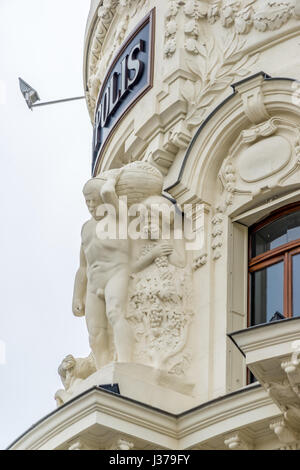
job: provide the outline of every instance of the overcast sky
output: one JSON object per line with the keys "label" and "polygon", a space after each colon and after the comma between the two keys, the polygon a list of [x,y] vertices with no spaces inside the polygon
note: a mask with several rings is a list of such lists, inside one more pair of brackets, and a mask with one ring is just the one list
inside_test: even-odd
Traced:
{"label": "overcast sky", "polygon": [[6,347],[6,364],[0,364],[0,448],[4,448],[34,423],[55,409],[54,392],[61,387],[56,368],[64,356],[71,353],[80,358],[89,354],[87,333],[84,320],[72,316],[71,305],[74,276],[78,265],[81,225],[88,217],[81,191],[84,183],[90,176],[92,130],[85,101],[42,107],[29,112],[18,87],[18,75],[37,89],[42,101],[83,95],[82,69],[84,32],[91,0],[0,0],[0,128],[1,172],[0,199],[1,229],[0,233],[1,271],[0,352],[2,340]]}

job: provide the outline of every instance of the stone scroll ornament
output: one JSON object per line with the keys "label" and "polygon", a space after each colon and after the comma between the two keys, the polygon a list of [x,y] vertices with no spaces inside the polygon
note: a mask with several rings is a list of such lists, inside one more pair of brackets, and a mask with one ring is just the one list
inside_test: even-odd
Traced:
{"label": "stone scroll ornament", "polygon": [[[90,345],[97,370],[112,362],[140,363],[180,375],[185,369],[190,360],[189,354],[185,350],[188,333],[188,327],[192,316],[188,277],[186,262],[184,240],[174,240],[172,224],[170,230],[170,239],[162,240],[162,225],[166,222],[162,216],[156,227],[149,216],[140,217],[139,225],[142,233],[151,232],[151,238],[134,240],[131,236],[124,236],[124,223],[127,229],[137,216],[129,213],[135,204],[140,204],[147,211],[142,214],[152,214],[151,210],[152,204],[159,209],[162,205],[173,206],[171,202],[161,196],[163,188],[163,177],[157,169],[145,162],[134,162],[120,169],[107,171],[87,182],[83,191],[91,217],[83,226],[81,234],[80,266],[76,275],[73,299],[73,312],[75,316],[85,316],[89,337]],[[116,236],[111,238],[103,237],[102,227],[112,227],[114,222]],[[120,216],[120,202],[125,200],[120,196],[127,197],[126,218]]]}

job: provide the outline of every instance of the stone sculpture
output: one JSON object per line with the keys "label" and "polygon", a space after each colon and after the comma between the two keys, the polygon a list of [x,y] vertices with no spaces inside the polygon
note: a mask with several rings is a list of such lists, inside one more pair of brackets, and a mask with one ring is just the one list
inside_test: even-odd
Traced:
{"label": "stone sculpture", "polygon": [[80,358],[76,359],[71,355],[66,356],[63,360],[58,369],[58,372],[65,390],[58,390],[55,395],[55,399],[59,407],[64,404],[72,393],[72,390],[77,386],[84,380],[96,371],[95,361],[92,353],[86,358]]}
{"label": "stone sculpture", "polygon": [[[130,242],[127,236],[122,239],[118,236],[122,228],[122,223],[119,213],[119,196],[127,196],[127,206],[140,202],[149,194],[162,193],[162,177],[160,172],[147,163],[141,163],[137,162],[129,165],[122,169],[109,171],[87,182],[83,191],[88,208],[92,217],[82,228],[82,243],[80,255],[80,266],[76,276],[73,299],[73,312],[75,316],[86,316],[90,345],[95,357],[97,370],[111,361],[108,326],[112,327],[117,362],[131,362],[133,345],[134,340],[131,328],[126,318],[129,276],[130,272]],[[99,222],[106,226],[114,225],[116,229],[116,235],[102,240],[97,231]],[[103,205],[108,211],[103,210]],[[114,208],[113,214],[110,208]]]}
{"label": "stone sculpture", "polygon": [[[59,406],[84,389],[85,384],[92,384],[97,372],[114,362],[137,363],[157,371],[157,381],[186,390],[184,377],[191,362],[191,354],[187,348],[189,325],[193,316],[191,296],[191,280],[187,265],[185,245],[181,223],[177,225],[178,217],[182,222],[182,215],[173,203],[163,196],[163,175],[148,162],[133,162],[119,169],[109,170],[88,181],[84,187],[83,192],[91,217],[83,226],[81,234],[80,266],[76,274],[72,307],[74,315],[78,317],[85,316],[92,353],[87,360],[78,360],[71,356],[66,357],[58,370],[66,390],[59,390],[55,396]],[[189,383],[188,392],[192,389]]]}
{"label": "stone sculpture", "polygon": [[[134,256],[135,262],[132,267],[128,318],[134,330],[137,344],[135,352],[135,360],[172,374],[183,375],[180,365],[189,361],[188,354],[178,357],[183,351],[186,344],[188,325],[192,316],[191,308],[185,302],[192,298],[187,291],[187,286],[192,284],[187,281],[185,242],[181,233],[177,240],[174,235],[174,229],[172,217],[170,222],[169,213],[175,215],[175,207],[172,212],[173,204],[162,196],[151,197],[146,199],[143,203],[147,210],[148,220],[144,220],[144,229],[149,235],[146,240],[141,239],[134,244]],[[163,233],[167,234],[169,228],[171,233],[167,240],[163,240]],[[177,358],[171,366],[171,358]],[[163,207],[169,208],[164,214]],[[156,215],[155,208],[160,213]]]}

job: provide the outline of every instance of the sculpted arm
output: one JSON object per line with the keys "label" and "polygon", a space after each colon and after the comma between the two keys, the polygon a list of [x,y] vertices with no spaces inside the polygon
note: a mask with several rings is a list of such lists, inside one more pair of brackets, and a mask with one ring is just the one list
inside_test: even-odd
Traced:
{"label": "sculpted arm", "polygon": [[103,186],[101,192],[101,196],[103,200],[104,204],[108,204],[113,206],[115,209],[117,214],[118,214],[119,206],[119,201],[118,197],[116,193],[116,189],[115,189],[117,182],[117,178],[113,178],[108,179]]}
{"label": "sculpted arm", "polygon": [[146,255],[137,261],[134,262],[131,267],[132,272],[135,273],[141,272],[143,270],[147,267],[151,265],[155,258],[153,252]]}
{"label": "sculpted arm", "polygon": [[161,241],[151,252],[145,255],[137,261],[134,262],[131,268],[133,273],[137,273],[143,270],[147,267],[151,265],[156,258],[163,256],[168,256],[173,252],[173,248],[169,242],[165,241]]}
{"label": "sculpted arm", "polygon": [[169,259],[170,263],[179,268],[185,268],[187,260],[186,261],[185,241],[183,240],[174,240],[173,243],[174,250],[173,251],[169,257]]}
{"label": "sculpted arm", "polygon": [[87,278],[86,271],[87,267],[86,258],[82,247],[81,245],[80,256],[80,266],[76,274],[74,287],[73,300],[72,310],[74,315],[78,317],[84,316],[85,312],[85,300],[87,284]]}

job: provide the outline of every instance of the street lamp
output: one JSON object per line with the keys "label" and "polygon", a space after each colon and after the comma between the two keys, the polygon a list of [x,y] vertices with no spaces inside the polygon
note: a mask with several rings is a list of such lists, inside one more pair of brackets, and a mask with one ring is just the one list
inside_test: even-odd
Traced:
{"label": "street lamp", "polygon": [[29,84],[19,77],[19,84],[21,92],[28,106],[28,108],[32,110],[33,107],[43,106],[53,104],[78,100],[83,99],[86,97],[84,96],[76,97],[46,102],[40,103],[36,102],[41,100],[36,90],[32,88]]}

